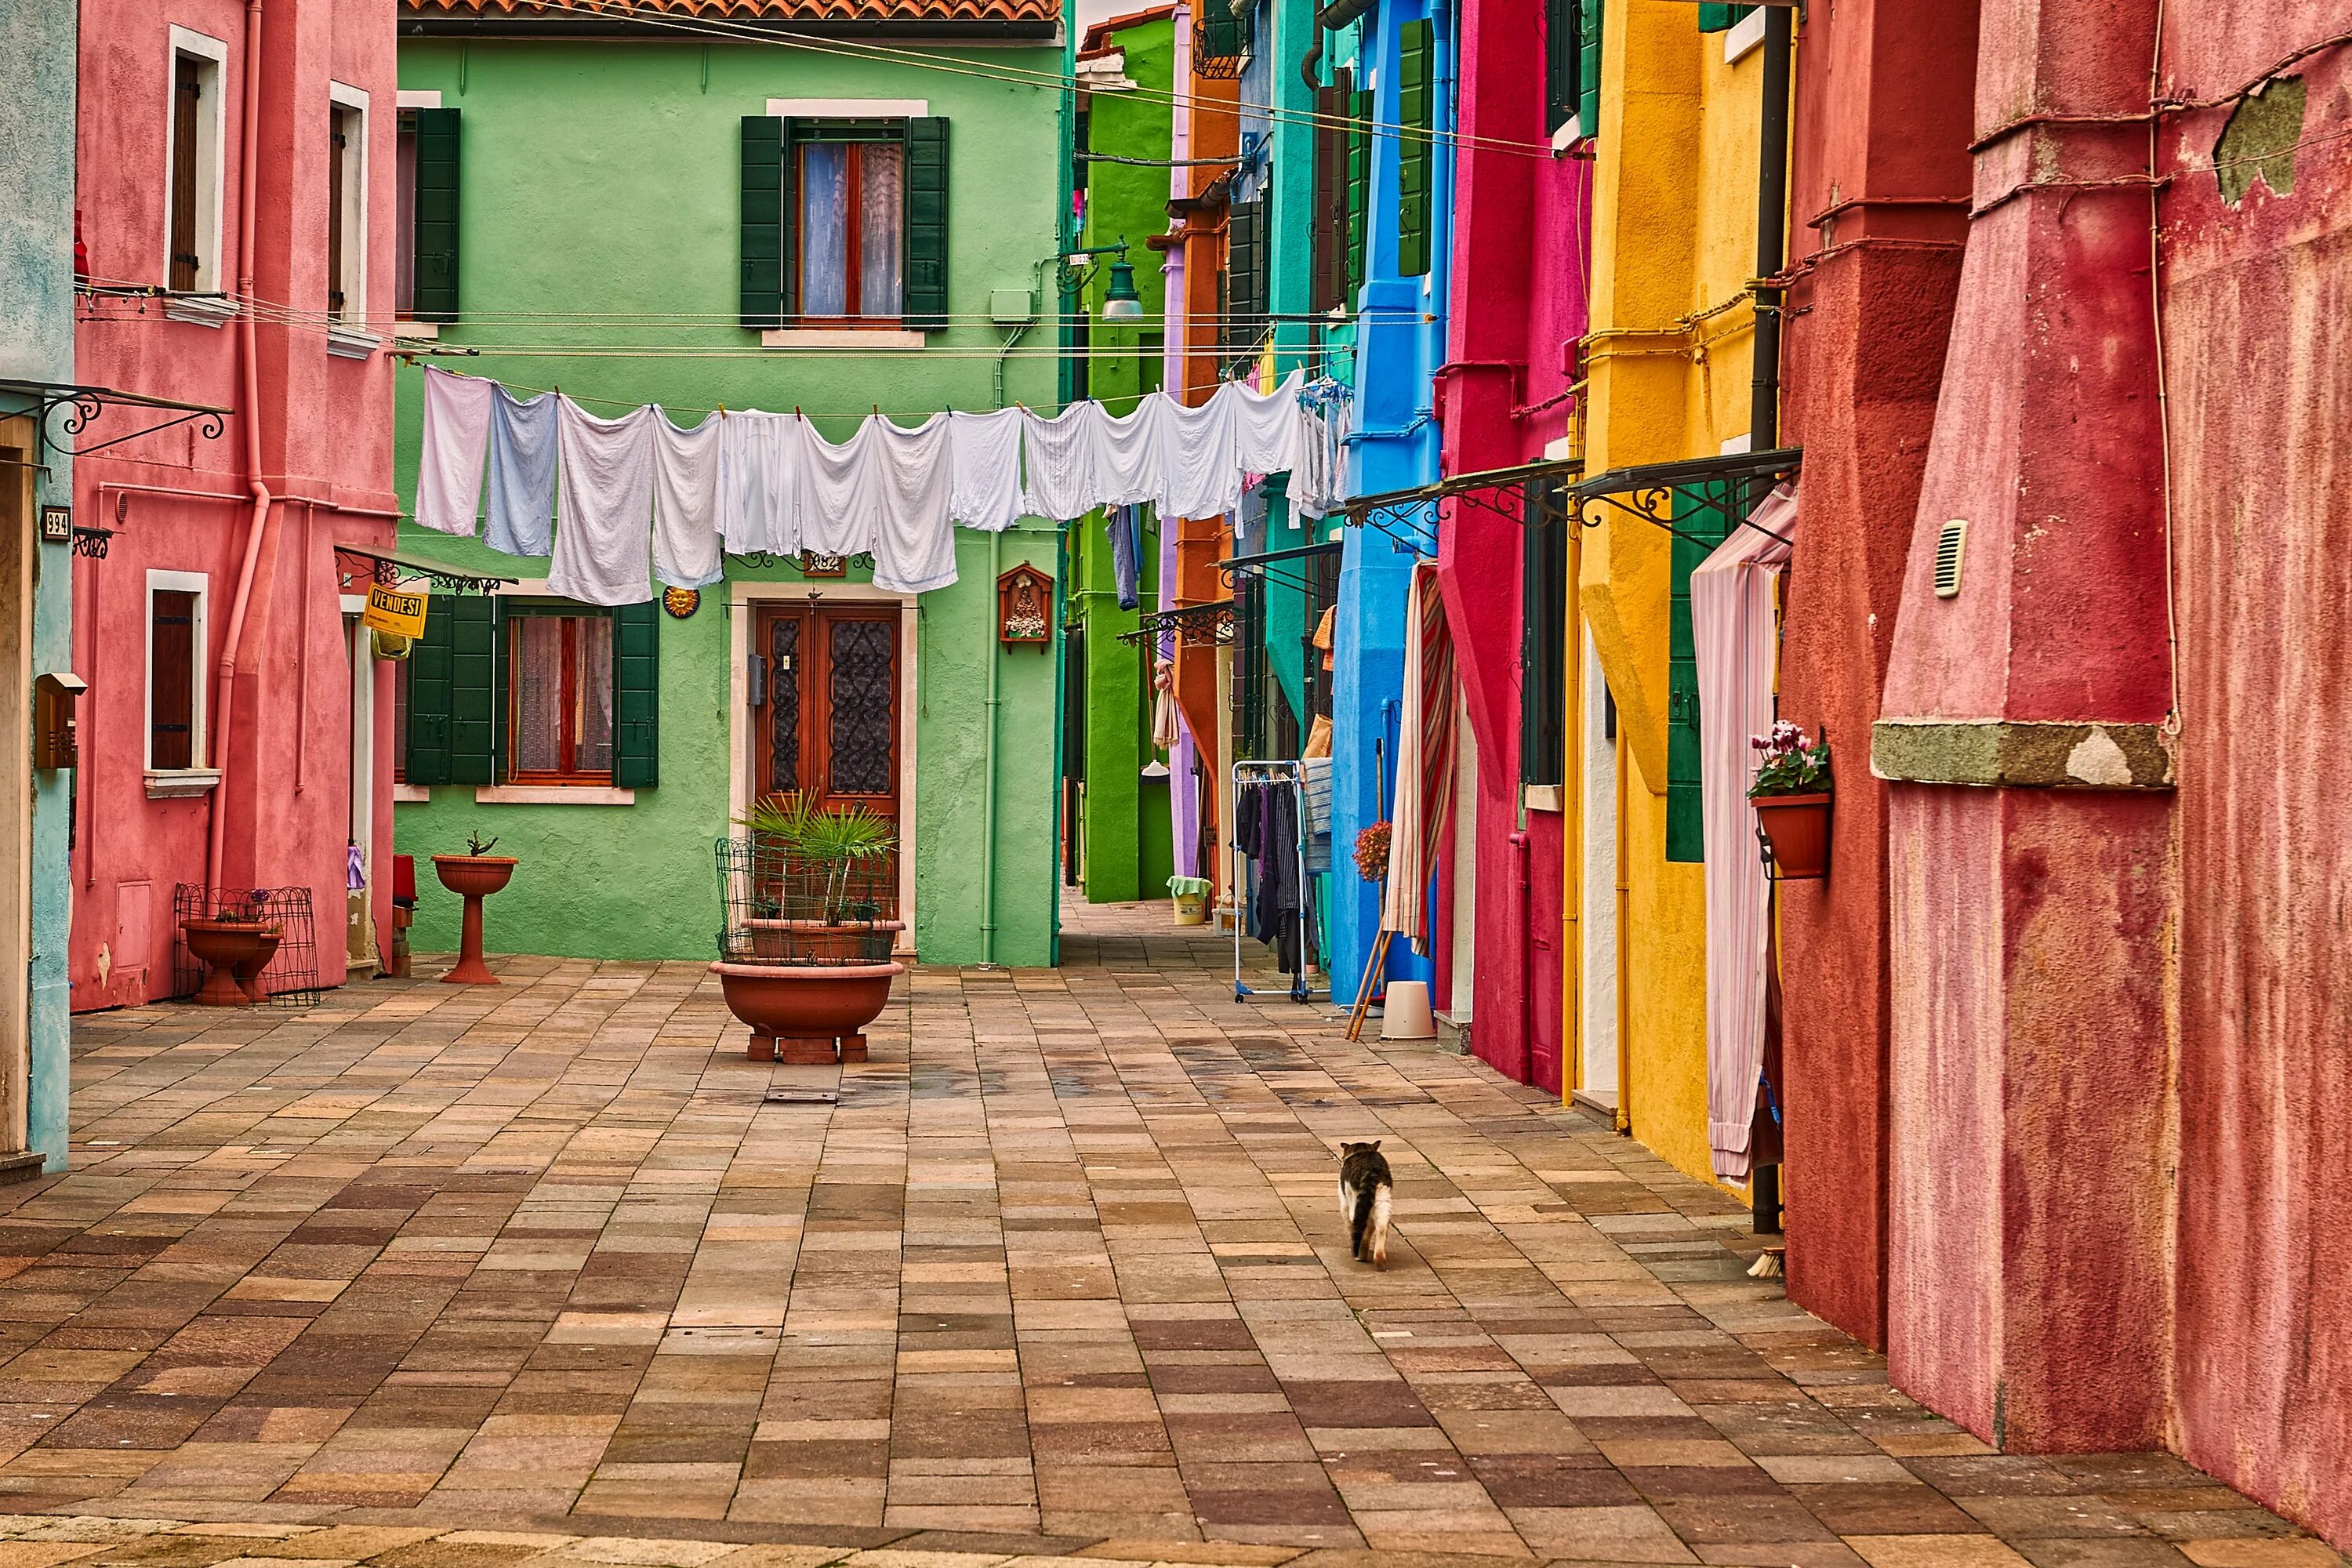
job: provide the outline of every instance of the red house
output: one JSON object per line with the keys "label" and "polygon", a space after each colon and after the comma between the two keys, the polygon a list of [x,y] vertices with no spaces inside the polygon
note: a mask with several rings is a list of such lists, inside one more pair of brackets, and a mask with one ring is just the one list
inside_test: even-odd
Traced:
{"label": "red house", "polygon": [[[309,889],[320,984],[344,979],[347,950],[369,955],[390,914],[392,680],[356,619],[373,562],[341,547],[388,552],[394,533],[392,373],[385,351],[394,295],[396,97],[393,8],[373,0],[82,0],[78,204],[86,276],[76,346],[81,378],[226,411],[111,445],[74,465],[75,519],[87,531],[75,559],[75,668],[86,677],[72,850],[71,1000],[76,1010],[134,1004],[173,993],[177,920],[205,889]],[[366,895],[349,899],[354,846]]]}

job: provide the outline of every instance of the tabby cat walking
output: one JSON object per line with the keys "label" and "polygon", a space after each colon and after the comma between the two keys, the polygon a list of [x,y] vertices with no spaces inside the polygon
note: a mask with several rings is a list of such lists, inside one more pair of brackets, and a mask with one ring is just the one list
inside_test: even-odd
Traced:
{"label": "tabby cat walking", "polygon": [[1352,1258],[1383,1268],[1387,1258],[1386,1238],[1392,1207],[1392,1178],[1389,1163],[1380,1152],[1378,1140],[1369,1142],[1342,1142],[1339,1192],[1343,1215],[1349,1228]]}

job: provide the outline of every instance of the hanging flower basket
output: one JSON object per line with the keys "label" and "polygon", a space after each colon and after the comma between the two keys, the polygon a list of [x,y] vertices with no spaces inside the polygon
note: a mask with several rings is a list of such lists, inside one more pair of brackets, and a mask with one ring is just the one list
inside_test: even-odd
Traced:
{"label": "hanging flower basket", "polygon": [[1760,754],[1756,778],[1748,793],[1764,843],[1766,862],[1777,880],[1824,879],[1828,877],[1834,799],[1830,748],[1825,733],[1817,743],[1810,740],[1801,727],[1784,721],[1775,723],[1770,735],[1751,738],[1751,748]]}
{"label": "hanging flower basket", "polygon": [[1367,882],[1381,882],[1387,876],[1393,825],[1386,820],[1371,824],[1358,834],[1353,851],[1353,858],[1360,875]]}

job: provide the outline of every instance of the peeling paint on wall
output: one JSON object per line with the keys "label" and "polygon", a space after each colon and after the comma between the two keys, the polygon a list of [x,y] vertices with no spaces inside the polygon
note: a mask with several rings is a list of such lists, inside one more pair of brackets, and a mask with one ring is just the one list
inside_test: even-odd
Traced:
{"label": "peeling paint on wall", "polygon": [[2271,81],[2259,92],[2243,100],[2228,120],[2214,149],[2215,170],[2223,201],[2232,208],[2240,207],[2257,181],[2280,196],[2292,195],[2294,184],[2294,153],[2302,137],[2306,108],[2306,86],[2300,77]]}

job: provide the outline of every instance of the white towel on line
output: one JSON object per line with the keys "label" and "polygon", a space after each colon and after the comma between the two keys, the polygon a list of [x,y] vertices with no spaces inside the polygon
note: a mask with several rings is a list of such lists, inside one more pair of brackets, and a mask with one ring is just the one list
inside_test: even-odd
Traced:
{"label": "white towel on line", "polygon": [[1123,416],[1106,416],[1101,422],[1099,456],[1096,465],[1097,506],[1120,506],[1158,500],[1163,489],[1168,411],[1172,405],[1164,395],[1155,393],[1139,397],[1134,409]]}
{"label": "white towel on line", "polygon": [[951,422],[940,414],[910,430],[875,416],[866,426],[866,461],[873,473],[872,490],[878,504],[872,548],[875,563],[872,580],[877,587],[910,595],[948,586],[957,581],[956,543],[950,513],[954,470],[950,458]]}
{"label": "white towel on line", "polygon": [[797,435],[796,457],[802,478],[799,527],[800,549],[815,553],[845,556],[874,552],[883,504],[883,472],[870,456],[875,447],[874,426],[878,420],[861,420],[848,439],[838,445],[824,440],[807,420],[797,421],[797,430],[787,436],[788,449]]}
{"label": "white towel on line", "polygon": [[422,526],[452,535],[471,536],[477,532],[492,403],[499,389],[493,381],[457,375],[429,365],[425,369],[423,433],[415,500],[415,521]]}
{"label": "white towel on line", "polygon": [[950,415],[949,460],[952,471],[950,510],[954,521],[985,531],[1003,531],[1022,515],[1022,438],[1029,416],[1024,409],[1012,407],[983,414],[956,412]]}
{"label": "white towel on line", "polygon": [[1305,426],[1298,395],[1305,383],[1304,370],[1294,370],[1269,393],[1261,394],[1242,382],[1232,382],[1220,391],[1234,403],[1237,465],[1245,472],[1263,475],[1292,472],[1299,467],[1305,449]]}
{"label": "white towel on line", "polygon": [[1024,437],[1026,465],[1023,503],[1023,513],[1055,521],[1066,521],[1082,516],[1101,502],[1102,488],[1097,461],[1105,445],[1107,416],[1099,403],[1086,401],[1073,404],[1051,419],[1028,414]]}
{"label": "white towel on line", "polygon": [[657,405],[642,405],[614,420],[589,416],[567,397],[557,403],[559,507],[561,513],[547,580],[550,592],[585,604],[617,606],[651,600],[651,548],[655,454],[653,424],[663,417]]}
{"label": "white towel on line", "polygon": [[797,464],[800,416],[751,410],[724,412],[720,416],[717,526],[726,552],[740,554],[758,552],[793,554],[800,549],[798,516],[800,479]]}
{"label": "white towel on line", "polygon": [[717,523],[722,416],[712,412],[692,429],[679,429],[656,405],[651,425],[654,452],[653,526],[653,565],[656,577],[667,587],[698,589],[721,579],[724,560]]}
{"label": "white towel on line", "polygon": [[1237,506],[1244,485],[1236,453],[1235,405],[1229,383],[1202,405],[1189,407],[1170,400],[1164,416],[1162,447],[1165,467],[1159,508],[1161,518],[1190,519],[1220,516]]}

